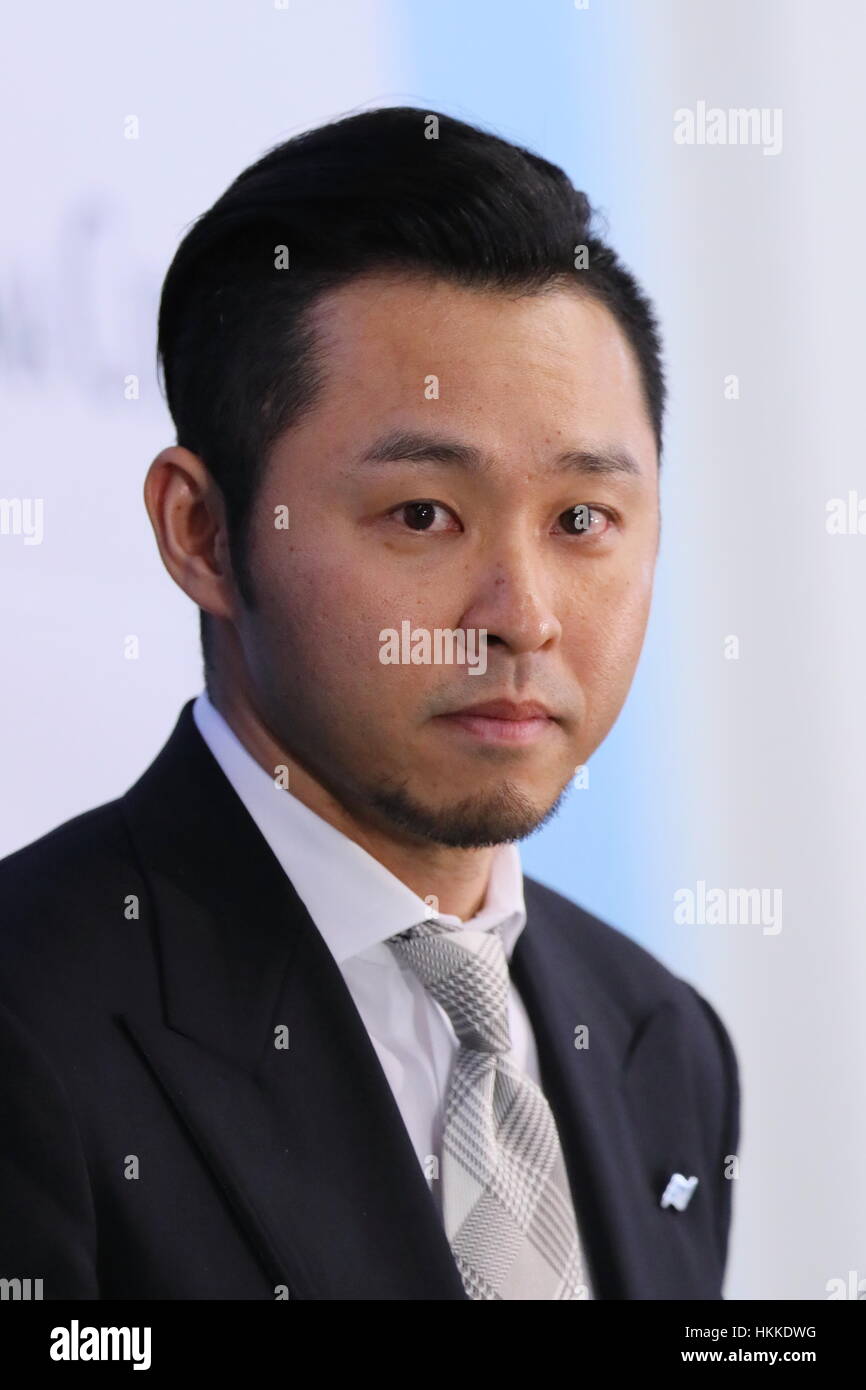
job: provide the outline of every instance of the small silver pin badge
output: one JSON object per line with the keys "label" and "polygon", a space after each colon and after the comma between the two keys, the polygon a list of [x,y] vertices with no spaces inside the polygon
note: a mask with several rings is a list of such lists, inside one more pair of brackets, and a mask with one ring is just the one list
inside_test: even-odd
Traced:
{"label": "small silver pin badge", "polygon": [[671,1177],[660,1200],[661,1208],[672,1206],[681,1211],[685,1210],[699,1181],[695,1175],[687,1179],[682,1173],[674,1173]]}

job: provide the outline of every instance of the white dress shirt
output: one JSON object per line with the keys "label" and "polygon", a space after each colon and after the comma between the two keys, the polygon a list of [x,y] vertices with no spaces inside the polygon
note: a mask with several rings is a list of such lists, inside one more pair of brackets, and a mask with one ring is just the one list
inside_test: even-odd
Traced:
{"label": "white dress shirt", "polygon": [[[499,924],[508,959],[526,922],[521,861],[515,844],[496,847],[486,897],[480,912],[464,923],[458,917],[437,912],[359,845],[284,790],[249,753],[203,690],[192,705],[195,722],[209,749],[282,866],[337,963],[377,1053],[422,1168],[429,1174],[431,1156],[440,1160],[445,1099],[452,1062],[460,1045],[448,1016],[410,969],[400,963],[385,942],[390,936],[434,917],[459,927],[488,930]],[[540,1085],[536,1044],[525,1008],[512,982],[509,994],[510,1060]],[[439,1183],[430,1184],[438,1202]]]}

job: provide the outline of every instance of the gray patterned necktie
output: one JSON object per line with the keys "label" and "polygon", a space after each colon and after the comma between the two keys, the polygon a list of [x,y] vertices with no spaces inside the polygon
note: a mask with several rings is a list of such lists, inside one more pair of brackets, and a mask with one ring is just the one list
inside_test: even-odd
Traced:
{"label": "gray patterned necktie", "polygon": [[387,941],[399,960],[412,969],[450,1019],[460,1043],[451,1075],[446,1103],[441,1172],[444,1225],[466,1291],[473,1300],[570,1300],[591,1298],[588,1270],[579,1237],[556,1125],[547,1100],[532,1078],[519,1071],[506,1055],[511,1047],[507,1007],[510,980],[507,959],[499,931],[476,931],[433,920],[414,926]]}

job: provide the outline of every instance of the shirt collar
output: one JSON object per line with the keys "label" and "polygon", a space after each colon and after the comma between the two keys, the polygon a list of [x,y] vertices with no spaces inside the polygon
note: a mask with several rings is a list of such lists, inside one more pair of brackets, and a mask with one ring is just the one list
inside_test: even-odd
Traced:
{"label": "shirt collar", "polygon": [[200,734],[293,885],[338,964],[378,944],[422,920],[436,918],[458,927],[486,930],[499,926],[508,958],[526,922],[521,862],[517,846],[511,843],[498,846],[494,852],[485,903],[476,915],[465,922],[453,915],[436,912],[367,851],[275,783],[266,770],[254,759],[203,690],[193,703],[193,716]]}

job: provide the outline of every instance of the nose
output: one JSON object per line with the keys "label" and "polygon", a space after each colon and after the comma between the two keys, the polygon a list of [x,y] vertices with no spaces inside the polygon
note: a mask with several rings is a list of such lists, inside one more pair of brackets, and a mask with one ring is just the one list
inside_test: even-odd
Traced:
{"label": "nose", "polygon": [[515,655],[535,652],[555,643],[561,635],[562,629],[551,594],[550,580],[541,572],[541,567],[525,548],[514,546],[504,553],[500,549],[495,557],[488,557],[483,561],[471,602],[459,624],[465,628],[487,629],[487,644],[499,642]]}

